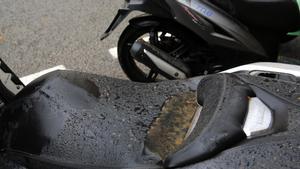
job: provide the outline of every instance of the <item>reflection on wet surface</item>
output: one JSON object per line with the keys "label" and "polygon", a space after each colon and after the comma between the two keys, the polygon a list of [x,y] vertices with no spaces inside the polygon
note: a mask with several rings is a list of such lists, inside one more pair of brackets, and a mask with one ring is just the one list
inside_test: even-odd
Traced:
{"label": "reflection on wet surface", "polygon": [[151,151],[160,155],[163,160],[172,152],[178,149],[183,142],[186,135],[189,129],[195,113],[196,113],[198,105],[197,105],[195,92],[186,92],[176,96],[173,96],[167,100],[166,100],[159,116],[153,123],[148,133],[146,141],[146,145]]}

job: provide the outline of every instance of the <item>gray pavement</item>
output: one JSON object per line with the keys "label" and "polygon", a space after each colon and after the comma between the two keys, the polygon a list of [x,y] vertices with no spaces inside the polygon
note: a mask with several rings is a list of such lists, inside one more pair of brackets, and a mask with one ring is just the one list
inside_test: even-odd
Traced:
{"label": "gray pavement", "polygon": [[[71,69],[99,74],[121,78],[126,78],[119,66],[117,61],[109,54],[108,49],[116,46],[118,37],[119,37],[127,22],[122,23],[120,27],[105,41],[100,41],[100,36],[105,30],[115,15],[119,7],[123,5],[123,0],[0,0],[0,56],[20,77],[29,74],[40,71],[47,68],[62,64]],[[286,47],[285,54],[295,50],[295,48]]]}
{"label": "gray pavement", "polygon": [[108,53],[108,49],[116,46],[117,40],[120,33],[127,23],[123,23],[109,38],[104,41],[100,41],[100,36],[105,30],[116,13],[119,7],[123,4],[123,0],[0,0],[0,56],[20,77],[29,74],[51,67],[62,64],[71,69],[88,72],[123,78],[125,77],[120,68],[117,61]]}

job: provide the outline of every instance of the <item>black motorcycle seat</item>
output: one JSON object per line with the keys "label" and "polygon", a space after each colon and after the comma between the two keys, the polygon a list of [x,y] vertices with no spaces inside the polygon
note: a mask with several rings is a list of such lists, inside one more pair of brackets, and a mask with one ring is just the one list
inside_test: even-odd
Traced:
{"label": "black motorcycle seat", "polygon": [[[144,141],[153,122],[160,115],[161,110],[167,99],[175,95],[199,90],[197,95],[198,103],[209,106],[207,112],[218,111],[223,119],[230,120],[229,113],[239,114],[233,118],[238,121],[230,126],[236,129],[234,135],[245,137],[241,132],[242,117],[240,113],[232,110],[227,105],[234,104],[226,100],[230,98],[230,93],[235,93],[234,103],[245,97],[245,93],[237,91],[249,91],[242,86],[252,83],[257,86],[268,88],[274,93],[280,88],[278,95],[283,98],[299,101],[300,88],[294,83],[281,82],[244,75],[239,76],[223,74],[211,76],[207,78],[198,77],[193,79],[178,81],[167,81],[158,83],[146,84],[131,82],[123,80],[69,71],[59,71],[47,75],[38,79],[27,86],[15,99],[11,104],[2,109],[0,123],[2,135],[1,141],[3,153],[12,159],[31,168],[66,168],[70,169],[85,168],[89,169],[104,168],[133,168],[146,169],[162,167],[161,158],[147,148]],[[218,132],[223,133],[210,142],[206,142],[204,147],[208,147],[210,159],[203,162],[199,162],[208,158],[207,154],[193,161],[193,165],[183,167],[188,169],[199,168],[236,168],[240,167],[263,168],[282,168],[282,162],[268,163],[275,158],[285,158],[284,164],[291,166],[296,166],[299,158],[299,139],[294,139],[299,137],[299,108],[290,105],[285,118],[290,117],[288,129],[284,132],[259,139],[250,140],[244,143],[237,144],[241,139],[232,136],[227,128]],[[196,126],[195,130],[183,145],[187,148],[186,154],[193,149],[193,140],[198,140],[200,126]],[[226,101],[222,97],[218,98],[219,92],[214,91],[213,85],[225,91]],[[233,147],[218,155],[214,156],[227,146],[226,140],[230,140]],[[178,152],[168,157],[169,162],[177,162]],[[212,130],[207,130],[210,134],[221,125],[210,125]],[[208,98],[218,101],[214,104],[207,103]],[[199,94],[202,90],[209,91],[204,94]],[[187,160],[180,164],[191,164]],[[262,143],[269,144],[261,148]],[[255,162],[248,160],[255,158]],[[255,151],[255,156],[250,152]],[[227,157],[233,157],[230,161]],[[221,107],[215,105],[220,103]],[[238,111],[240,106],[236,106]]]}
{"label": "black motorcycle seat", "polygon": [[270,31],[279,31],[281,32],[296,31],[300,29],[300,19],[299,8],[297,4],[296,0],[231,0],[225,1],[213,0],[213,3],[220,7],[232,15],[236,17],[243,23],[248,26],[263,29],[270,29]]}
{"label": "black motorcycle seat", "polygon": [[40,78],[30,84],[16,96],[15,101],[2,110],[5,114],[0,120],[0,131],[2,134],[0,141],[3,147],[12,158],[29,158],[30,164],[24,164],[31,168],[65,168],[69,168],[102,169],[137,168],[142,169],[161,168],[161,166],[156,164],[161,160],[156,155],[152,155],[145,147],[144,142],[149,127],[160,112],[160,109],[167,98],[180,93],[191,90],[193,84],[184,82],[174,83],[164,82],[164,85],[157,85],[137,83],[118,79],[69,71],[59,71],[47,75]]}

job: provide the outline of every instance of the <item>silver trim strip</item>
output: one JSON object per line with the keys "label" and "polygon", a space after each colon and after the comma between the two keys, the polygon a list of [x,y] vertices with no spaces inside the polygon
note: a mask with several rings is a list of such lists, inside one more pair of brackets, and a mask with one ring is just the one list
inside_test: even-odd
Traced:
{"label": "silver trim strip", "polygon": [[144,53],[150,58],[157,67],[166,73],[173,77],[177,79],[183,79],[187,78],[185,74],[185,73],[174,67],[168,63],[161,59],[145,49],[144,48]]}

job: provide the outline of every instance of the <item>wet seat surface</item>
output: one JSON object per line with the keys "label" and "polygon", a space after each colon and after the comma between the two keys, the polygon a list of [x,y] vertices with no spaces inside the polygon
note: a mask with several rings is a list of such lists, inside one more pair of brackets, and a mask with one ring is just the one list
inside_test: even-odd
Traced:
{"label": "wet seat surface", "polygon": [[[72,168],[161,168],[160,159],[158,155],[151,152],[144,146],[147,133],[160,113],[166,101],[172,97],[195,91],[201,77],[183,81],[164,82],[153,84],[142,84],[106,77],[66,71],[61,71],[46,76],[33,83],[23,91],[12,105],[3,110],[6,114],[1,122],[2,126],[9,118],[10,122],[9,126],[13,131],[13,137],[9,131],[1,131],[4,133],[2,140],[4,142],[9,140],[3,138],[10,138],[7,153],[11,159],[22,157],[30,159],[28,154],[34,154],[35,159],[31,159],[27,167],[38,168],[49,166],[50,162],[58,164],[60,162]],[[300,104],[300,84],[262,78],[238,75],[243,80],[261,87],[293,103],[289,107],[288,115],[289,119],[287,131],[270,136],[242,142],[207,160],[181,168],[233,168],[237,167],[252,168],[289,168],[296,165],[300,158],[299,151],[299,123],[300,117],[299,108],[294,104]],[[1,160],[3,168],[10,165]],[[269,163],[273,158],[285,160],[279,160]],[[50,168],[55,168],[53,164]],[[85,167],[79,165],[86,165]]]}
{"label": "wet seat surface", "polygon": [[[9,145],[9,149],[28,153],[37,155],[38,161],[52,160],[76,167],[83,165],[81,168],[91,167],[100,168],[136,168],[141,166],[145,168],[157,168],[158,161],[157,157],[147,153],[144,145],[144,141],[150,125],[158,115],[165,100],[174,95],[190,90],[191,86],[185,82],[165,82],[162,84],[147,84],[135,83],[123,80],[71,72],[57,72],[42,78],[28,86],[18,97],[11,107],[4,110],[7,114],[9,119],[17,119],[12,121],[8,125],[17,125],[17,128],[12,128],[6,135],[12,134]],[[34,163],[35,168],[39,168],[38,164]],[[21,153],[20,156],[25,155]]]}

